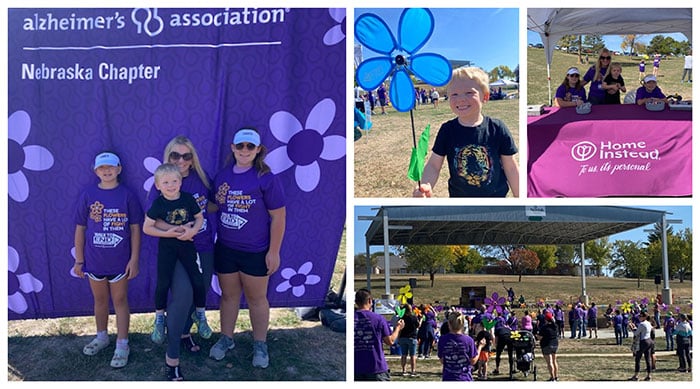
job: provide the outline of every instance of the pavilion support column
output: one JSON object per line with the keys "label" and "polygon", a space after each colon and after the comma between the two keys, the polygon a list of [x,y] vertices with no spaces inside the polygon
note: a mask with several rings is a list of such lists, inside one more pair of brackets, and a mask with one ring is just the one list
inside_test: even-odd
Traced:
{"label": "pavilion support column", "polygon": [[662,298],[664,303],[668,305],[673,305],[673,300],[672,291],[670,287],[669,276],[668,254],[667,249],[667,221],[665,212],[662,216],[661,237],[662,245],[662,261],[663,279]]}
{"label": "pavilion support column", "polygon": [[589,305],[589,298],[587,294],[586,287],[586,277],[585,256],[585,252],[584,250],[585,242],[582,242],[580,247],[581,259],[581,274],[582,290],[580,298],[580,301],[587,306]]}

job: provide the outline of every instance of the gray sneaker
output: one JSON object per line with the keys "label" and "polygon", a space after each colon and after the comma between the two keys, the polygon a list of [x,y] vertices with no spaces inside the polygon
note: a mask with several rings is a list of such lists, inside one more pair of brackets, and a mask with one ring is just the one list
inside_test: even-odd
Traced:
{"label": "gray sneaker", "polygon": [[254,341],[253,348],[253,359],[252,363],[254,367],[267,368],[269,364],[269,357],[266,342],[260,341]]}
{"label": "gray sneaker", "polygon": [[234,349],[235,345],[233,339],[227,336],[222,334],[220,338],[214,345],[210,350],[209,357],[218,361],[222,360],[225,356],[228,350]]}

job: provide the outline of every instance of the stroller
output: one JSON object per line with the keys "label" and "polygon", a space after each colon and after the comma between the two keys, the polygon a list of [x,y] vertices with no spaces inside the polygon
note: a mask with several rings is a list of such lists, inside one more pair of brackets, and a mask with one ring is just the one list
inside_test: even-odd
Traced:
{"label": "stroller", "polygon": [[[534,361],[535,356],[534,351],[536,343],[535,342],[535,337],[532,332],[525,330],[520,330],[511,332],[511,345],[514,351],[516,368],[519,371],[523,372],[524,376],[527,377],[529,373],[532,373],[533,381],[537,381],[537,370]],[[510,375],[510,379],[512,379],[514,371],[511,368]]]}

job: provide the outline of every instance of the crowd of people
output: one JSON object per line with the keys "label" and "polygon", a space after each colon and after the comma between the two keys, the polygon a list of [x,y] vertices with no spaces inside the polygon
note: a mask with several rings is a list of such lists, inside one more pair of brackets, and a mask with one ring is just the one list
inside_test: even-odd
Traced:
{"label": "crowd of people", "polygon": [[[559,369],[557,357],[560,342],[567,339],[598,339],[598,321],[610,323],[615,333],[615,344],[622,345],[624,340],[632,336],[631,348],[634,359],[634,374],[629,380],[640,380],[641,360],[646,362],[646,375],[642,380],[649,380],[656,367],[656,357],[654,348],[655,330],[663,328],[666,338],[666,351],[673,351],[675,345],[679,361],[679,372],[691,372],[690,348],[692,337],[692,325],[684,313],[675,315],[669,310],[661,322],[659,303],[608,304],[605,314],[599,315],[597,303],[576,302],[566,307],[561,302],[553,304],[539,303],[533,308],[515,300],[511,288],[507,302],[500,306],[482,304],[477,310],[458,307],[403,304],[398,313],[388,320],[380,315],[373,314],[373,328],[381,329],[370,334],[367,318],[373,305],[366,302],[372,297],[367,289],[361,289],[356,296],[355,333],[355,380],[390,380],[390,374],[383,347],[375,347],[382,341],[388,346],[398,344],[395,350],[400,355],[401,375],[409,377],[419,377],[417,366],[419,357],[430,359],[434,350],[442,365],[442,380],[447,381],[487,380],[489,375],[500,375],[506,362],[501,356],[507,355],[507,365],[511,375],[514,371],[514,356],[519,364],[522,356],[515,352],[514,341],[525,332],[535,338],[546,364],[550,381],[559,381]],[[390,329],[392,325],[398,333],[392,338]],[[494,370],[489,371],[489,363],[492,358]],[[382,367],[382,371],[369,369],[378,365]],[[570,336],[566,335],[565,323],[569,326]],[[370,364],[368,360],[382,362]],[[375,348],[368,347],[371,342]]]}
{"label": "crowd of people", "polygon": [[[656,54],[652,62],[653,70],[651,74],[646,74],[646,65],[643,58],[639,64],[639,81],[642,85],[634,90],[634,100],[627,100],[623,94],[628,92],[622,72],[622,65],[618,62],[612,62],[612,54],[608,49],[604,48],[600,50],[596,63],[591,66],[582,74],[577,67],[573,66],[567,69],[564,79],[555,92],[553,105],[559,107],[576,107],[586,103],[593,105],[610,104],[621,104],[622,101],[642,105],[650,103],[669,103],[669,98],[658,85],[659,72],[661,56]],[[692,57],[689,52],[684,61],[684,72],[680,82],[685,82],[686,76],[688,82],[692,82]],[[586,92],[585,86],[589,86]]]}
{"label": "crowd of people", "polygon": [[[93,356],[110,345],[107,330],[110,297],[114,304],[117,322],[117,340],[111,367],[122,368],[127,365],[130,352],[128,341],[129,323],[128,282],[139,274],[140,232],[158,238],[157,275],[154,299],[156,309],[151,340],[157,344],[167,343],[165,361],[168,380],[184,380],[180,364],[180,348],[190,353],[200,353],[200,348],[190,332],[194,322],[201,338],[208,339],[213,335],[205,313],[206,297],[214,271],[221,289],[220,313],[221,335],[209,352],[209,357],[221,361],[234,346],[233,336],[243,294],[248,304],[253,332],[252,367],[268,368],[269,356],[266,342],[270,312],[267,294],[269,276],[279,268],[281,243],[285,232],[285,197],[281,183],[264,162],[266,149],[257,130],[243,127],[232,134],[230,161],[212,180],[201,166],[198,154],[191,140],[184,136],[176,136],[165,147],[163,162],[154,172],[155,184],[148,197],[148,210],[144,213],[136,196],[118,180],[122,165],[119,156],[110,151],[99,153],[91,167],[99,182],[85,189],[78,202],[75,220],[75,275],[88,278],[94,299],[94,310],[97,334],[82,350],[85,355]],[[118,235],[123,244],[103,245],[99,237],[106,232]],[[103,218],[120,215],[123,224],[103,223]],[[245,213],[245,226],[238,222],[240,211]]]}

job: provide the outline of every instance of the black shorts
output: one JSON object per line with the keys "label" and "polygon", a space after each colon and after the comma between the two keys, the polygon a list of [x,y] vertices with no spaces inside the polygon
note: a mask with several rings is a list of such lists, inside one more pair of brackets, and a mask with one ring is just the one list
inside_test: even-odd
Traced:
{"label": "black shorts", "polygon": [[220,243],[216,243],[214,253],[214,269],[216,273],[227,274],[241,272],[253,276],[266,276],[268,271],[265,260],[267,250],[256,253],[251,253],[232,249]]}

